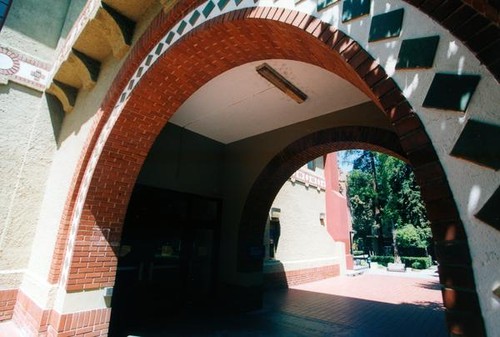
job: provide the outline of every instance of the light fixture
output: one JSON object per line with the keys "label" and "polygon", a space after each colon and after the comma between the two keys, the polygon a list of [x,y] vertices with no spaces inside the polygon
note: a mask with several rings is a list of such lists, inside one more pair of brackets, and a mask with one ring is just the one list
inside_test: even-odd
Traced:
{"label": "light fixture", "polygon": [[280,216],[281,209],[279,208],[271,208],[270,216],[272,220],[279,220]]}
{"label": "light fixture", "polygon": [[306,94],[300,90],[274,69],[266,63],[264,63],[256,67],[256,71],[263,77],[299,104],[304,102],[308,98]]}
{"label": "light fixture", "polygon": [[321,221],[324,221],[326,217],[326,214],[322,212],[322,213],[319,214],[319,217]]}

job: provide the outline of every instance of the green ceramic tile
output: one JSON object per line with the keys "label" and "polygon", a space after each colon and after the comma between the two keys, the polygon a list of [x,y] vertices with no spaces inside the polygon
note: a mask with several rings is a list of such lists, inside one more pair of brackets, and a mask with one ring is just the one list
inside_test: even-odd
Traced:
{"label": "green ceramic tile", "polygon": [[189,22],[193,27],[197,21],[199,19],[200,15],[199,11],[195,11],[189,20]]}
{"label": "green ceramic tile", "polygon": [[340,0],[319,0],[317,6],[317,11],[319,12],[339,1]]}
{"label": "green ceramic tile", "polygon": [[[156,48],[155,53],[156,55],[160,55],[163,49],[164,44],[163,43],[159,43],[157,47]],[[172,32],[171,34],[173,34]]]}
{"label": "green ceramic tile", "polygon": [[369,41],[371,42],[389,38],[397,37],[400,34],[402,27],[404,13],[404,9],[399,9],[390,12],[374,16],[372,19],[369,35]]}
{"label": "green ceramic tile", "polygon": [[473,120],[469,120],[451,152],[451,155],[458,157],[492,168],[496,170],[500,169],[500,126],[490,124]]}
{"label": "green ceramic tile", "polygon": [[433,65],[434,59],[439,41],[439,36],[432,36],[430,37],[412,39],[408,39],[403,41],[400,49],[396,66],[396,69],[421,68],[431,68]]}
{"label": "green ceramic tile", "polygon": [[483,221],[498,230],[500,230],[500,214],[499,210],[500,200],[500,188],[498,188],[482,208],[476,215],[477,218]]}
{"label": "green ceramic tile", "polygon": [[236,7],[237,6],[239,6],[242,2],[244,0],[235,0]]}
{"label": "green ceramic tile", "polygon": [[177,30],[177,32],[180,36],[183,33],[185,28],[186,28],[187,24],[187,22],[183,20],[180,24]]}
{"label": "green ceramic tile", "polygon": [[229,0],[221,0],[218,2],[218,6],[220,10],[223,10],[229,2]]}
{"label": "green ceramic tile", "polygon": [[170,44],[175,35],[175,33],[174,32],[170,32],[167,36],[165,41],[166,41],[167,44]]}
{"label": "green ceramic tile", "polygon": [[207,18],[213,10],[215,8],[215,4],[211,1],[210,0],[203,10],[203,14],[205,18]]}
{"label": "green ceramic tile", "polygon": [[465,111],[480,79],[480,75],[459,75],[438,73],[435,76],[422,106],[448,110]]}
{"label": "green ceramic tile", "polygon": [[365,15],[370,13],[371,1],[369,0],[346,0],[343,2],[342,21],[346,22]]}

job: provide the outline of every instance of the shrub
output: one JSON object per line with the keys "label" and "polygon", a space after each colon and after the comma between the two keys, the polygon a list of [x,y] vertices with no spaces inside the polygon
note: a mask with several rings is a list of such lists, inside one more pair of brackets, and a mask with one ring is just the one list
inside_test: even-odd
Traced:
{"label": "shrub", "polygon": [[386,266],[387,266],[388,263],[393,263],[394,261],[394,257],[392,256],[375,256],[375,255],[370,257],[371,262],[376,262],[381,265]]}
{"label": "shrub", "polygon": [[402,264],[403,263],[404,263],[406,267],[410,267],[414,269],[425,269],[429,268],[432,264],[431,258],[430,256],[428,257],[401,257]]}

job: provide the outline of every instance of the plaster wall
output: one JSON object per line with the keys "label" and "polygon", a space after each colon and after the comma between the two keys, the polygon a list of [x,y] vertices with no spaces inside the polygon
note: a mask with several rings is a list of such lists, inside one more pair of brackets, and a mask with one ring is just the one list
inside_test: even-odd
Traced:
{"label": "plaster wall", "polygon": [[253,278],[247,274],[239,275],[236,271],[236,258],[235,254],[238,235],[237,225],[239,224],[246,197],[254,181],[268,162],[280,151],[294,141],[314,132],[327,128],[356,125],[365,126],[371,126],[391,130],[390,126],[382,112],[371,101],[350,108],[344,109],[322,116],[229,144],[226,147],[223,189],[225,197],[224,202],[224,209],[222,225],[221,254],[221,265],[230,266],[221,272],[224,281],[249,285],[262,280],[258,277]]}
{"label": "plaster wall", "polygon": [[[58,128],[57,137],[57,149],[52,157],[53,161],[46,179],[46,186],[41,203],[39,219],[34,228],[36,232],[26,272],[20,288],[36,303],[42,308],[48,308],[53,307],[60,312],[70,312],[75,308],[100,308],[106,307],[100,292],[86,292],[88,300],[83,293],[79,296],[67,293],[65,289],[55,284],[49,284],[48,279],[53,255],[64,207],[70,192],[77,166],[83,153],[88,138],[94,124],[102,112],[100,106],[116,75],[121,68],[125,59],[118,60],[110,56],[101,65],[101,70],[95,87],[90,90],[80,90],[72,112],[64,115],[64,120]],[[143,19],[136,27],[133,43],[140,37],[155,13],[153,9],[144,15]],[[65,27],[71,23],[76,16],[77,8],[83,4],[79,2],[71,5]]]}
{"label": "plaster wall", "polygon": [[45,61],[49,61],[53,60],[55,56],[55,52],[66,18],[70,5],[75,6],[71,0],[48,0],[44,1],[32,0],[25,0],[21,1],[13,1],[10,10],[3,28],[0,34],[0,42],[30,55],[35,56]]}
{"label": "plaster wall", "polygon": [[140,172],[137,182],[146,185],[212,197],[220,197],[222,193],[221,189],[222,171],[224,156],[224,145],[215,141],[169,123],[165,127],[156,140]]}
{"label": "plaster wall", "polygon": [[[36,234],[30,259],[28,274],[21,287],[23,291],[42,307],[51,306],[55,299],[57,285],[51,285],[47,282],[55,246],[65,204],[69,195],[77,166],[81,158],[87,139],[96,119],[101,114],[100,105],[112,81],[122,62],[110,58],[103,66],[96,86],[90,91],[80,90],[74,109],[71,113],[65,115],[57,141],[57,150],[54,154],[43,197],[39,220],[36,224]],[[56,302],[60,307],[65,293],[65,289],[59,289],[59,298]]]}
{"label": "plaster wall", "polygon": [[[319,190],[313,186],[307,186],[299,181],[293,182],[288,179],[280,190],[273,203],[273,207],[281,208],[280,222],[281,228],[281,234],[275,257],[284,265],[285,270],[300,268],[302,266],[306,267],[309,261],[312,265],[310,267],[314,267],[331,264],[332,257],[336,257],[335,242],[328,233],[324,222],[320,221],[320,213],[326,213],[325,190]],[[309,170],[307,174],[315,174]]]}
{"label": "plaster wall", "polygon": [[[500,111],[498,107],[498,97],[500,97],[500,85],[488,71],[463,44],[431,20],[423,21],[421,13],[413,7],[400,1],[371,1],[376,13],[399,8],[405,8],[404,23],[400,38],[388,42],[366,43],[365,47],[373,54],[380,55],[379,60],[389,75],[393,77],[413,105],[432,141],[445,171],[466,231],[471,253],[478,294],[482,309],[487,331],[500,331],[500,322],[497,318],[500,311],[500,303],[492,292],[500,283],[498,272],[500,268],[500,255],[498,248],[500,241],[500,233],[490,226],[484,224],[474,216],[499,186],[500,182],[500,171],[496,171],[449,155],[469,118],[498,125],[500,118]],[[465,113],[453,111],[448,111],[422,107],[425,96],[436,72],[481,75],[481,79]],[[410,70],[394,70],[401,41],[406,38],[422,37],[439,34],[440,40],[432,69],[420,71]],[[349,27],[355,36],[363,34],[363,19]]]}
{"label": "plaster wall", "polygon": [[57,119],[57,111],[49,111],[50,100],[43,94],[14,83],[10,82],[5,85],[0,85],[0,151],[2,158],[0,162],[0,289],[17,288],[28,263],[35,233],[36,224],[39,218],[40,205],[44,195],[45,186],[56,145],[53,123],[53,119]]}
{"label": "plaster wall", "polygon": [[[500,285],[497,271],[500,270],[500,254],[497,248],[500,242],[500,233],[490,226],[484,224],[474,216],[482,207],[498,187],[500,182],[500,171],[496,171],[449,155],[467,121],[473,119],[498,125],[500,118],[497,99],[500,95],[500,87],[495,79],[485,66],[481,64],[471,51],[447,31],[413,6],[403,1],[371,1],[371,15],[384,13],[404,7],[404,16],[402,30],[399,37],[375,42],[368,42],[371,16],[366,16],[344,23],[341,19],[342,7],[340,2],[319,13],[316,10],[317,3],[313,1],[304,1],[300,3],[299,10],[313,15],[343,31],[356,41],[383,66],[388,75],[392,77],[399,86],[419,116],[433,144],[445,171],[468,237],[478,293],[487,331],[500,331],[500,322],[497,318],[500,311],[500,303],[491,292]],[[434,76],[437,72],[457,74],[479,74],[481,79],[465,113],[421,107]],[[395,70],[399,50],[403,40],[407,39],[439,35],[440,39],[433,67],[429,69],[407,70]],[[258,3],[263,6],[275,6],[286,7],[291,6],[284,1],[263,0]]]}

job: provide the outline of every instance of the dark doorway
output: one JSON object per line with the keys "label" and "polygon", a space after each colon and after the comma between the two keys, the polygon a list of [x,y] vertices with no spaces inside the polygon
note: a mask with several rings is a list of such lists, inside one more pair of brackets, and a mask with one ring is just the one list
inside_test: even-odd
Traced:
{"label": "dark doorway", "polygon": [[161,325],[178,316],[192,310],[202,310],[212,301],[215,292],[216,258],[218,250],[221,204],[220,200],[167,190],[138,185],[132,195],[125,220],[119,253],[117,273],[112,302],[112,310],[110,334],[114,336],[132,333],[143,325]]}

